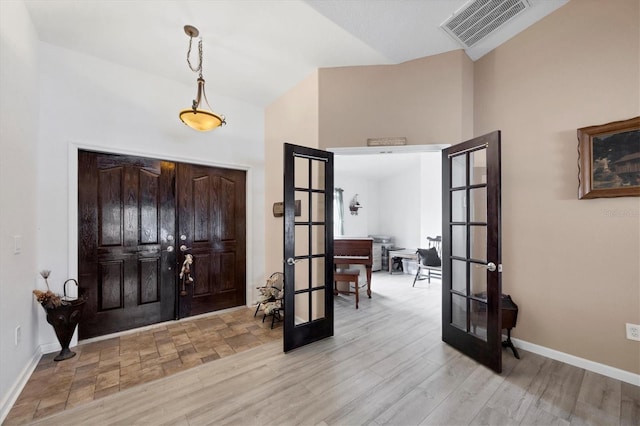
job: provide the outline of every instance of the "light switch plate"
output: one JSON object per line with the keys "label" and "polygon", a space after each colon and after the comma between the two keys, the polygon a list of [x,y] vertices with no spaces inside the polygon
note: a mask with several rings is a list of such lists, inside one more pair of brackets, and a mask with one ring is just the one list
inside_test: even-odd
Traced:
{"label": "light switch plate", "polygon": [[22,249],[22,237],[19,235],[17,235],[13,237],[14,239],[14,254],[20,254]]}

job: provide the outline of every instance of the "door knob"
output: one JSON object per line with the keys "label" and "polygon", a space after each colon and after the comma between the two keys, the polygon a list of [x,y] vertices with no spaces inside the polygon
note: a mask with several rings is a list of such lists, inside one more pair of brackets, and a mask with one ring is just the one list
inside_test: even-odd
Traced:
{"label": "door knob", "polygon": [[489,271],[492,272],[496,271],[497,268],[495,264],[496,263],[490,262],[486,265]]}
{"label": "door knob", "polygon": [[288,258],[286,261],[286,262],[289,266],[293,266],[293,265],[298,262],[292,258]]}
{"label": "door knob", "polygon": [[172,246],[168,246],[166,250],[166,251],[170,253],[174,251],[174,247]]}
{"label": "door knob", "polygon": [[189,250],[191,250],[191,248],[190,248],[183,244],[183,245],[180,246],[180,248],[181,252],[185,252]]}

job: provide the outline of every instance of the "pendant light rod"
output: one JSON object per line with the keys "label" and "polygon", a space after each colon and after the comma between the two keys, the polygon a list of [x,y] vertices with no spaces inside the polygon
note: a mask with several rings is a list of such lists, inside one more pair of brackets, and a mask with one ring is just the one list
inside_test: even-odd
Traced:
{"label": "pendant light rod", "polygon": [[204,86],[205,80],[201,77],[200,76],[197,80],[198,86],[196,99],[194,100],[193,101],[192,108],[195,112],[200,105],[202,94],[204,90]]}

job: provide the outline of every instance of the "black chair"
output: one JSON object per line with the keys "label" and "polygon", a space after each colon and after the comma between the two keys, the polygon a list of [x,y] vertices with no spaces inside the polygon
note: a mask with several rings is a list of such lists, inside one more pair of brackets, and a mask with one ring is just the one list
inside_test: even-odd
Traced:
{"label": "black chair", "polygon": [[284,313],[284,287],[276,296],[273,300],[264,303],[263,313],[264,312],[262,323],[268,315],[272,317],[271,325],[271,329],[273,329],[276,320],[281,321]]}
{"label": "black chair", "polygon": [[265,285],[257,288],[260,293],[257,298],[257,306],[254,314],[254,318],[260,310],[264,308],[266,304],[270,302],[274,302],[278,297],[282,291],[284,286],[284,274],[281,272],[275,272],[268,278]]}
{"label": "black chair", "polygon": [[[427,278],[429,285],[432,277],[437,278],[442,278],[441,254],[440,250],[441,244],[441,236],[434,237],[436,238],[427,237],[429,244],[429,248],[425,249],[418,249],[416,253],[418,256],[418,262],[416,275],[415,275],[412,287],[415,287],[416,281]],[[422,271],[426,271],[426,277],[422,275]]]}

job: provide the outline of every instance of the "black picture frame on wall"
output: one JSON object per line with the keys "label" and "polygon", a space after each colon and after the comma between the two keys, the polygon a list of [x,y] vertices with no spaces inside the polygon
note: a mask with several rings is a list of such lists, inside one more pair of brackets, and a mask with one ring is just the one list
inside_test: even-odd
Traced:
{"label": "black picture frame on wall", "polygon": [[578,193],[579,199],[588,199],[608,197],[640,196],[640,116],[625,120],[577,129],[579,161],[579,186]]}

